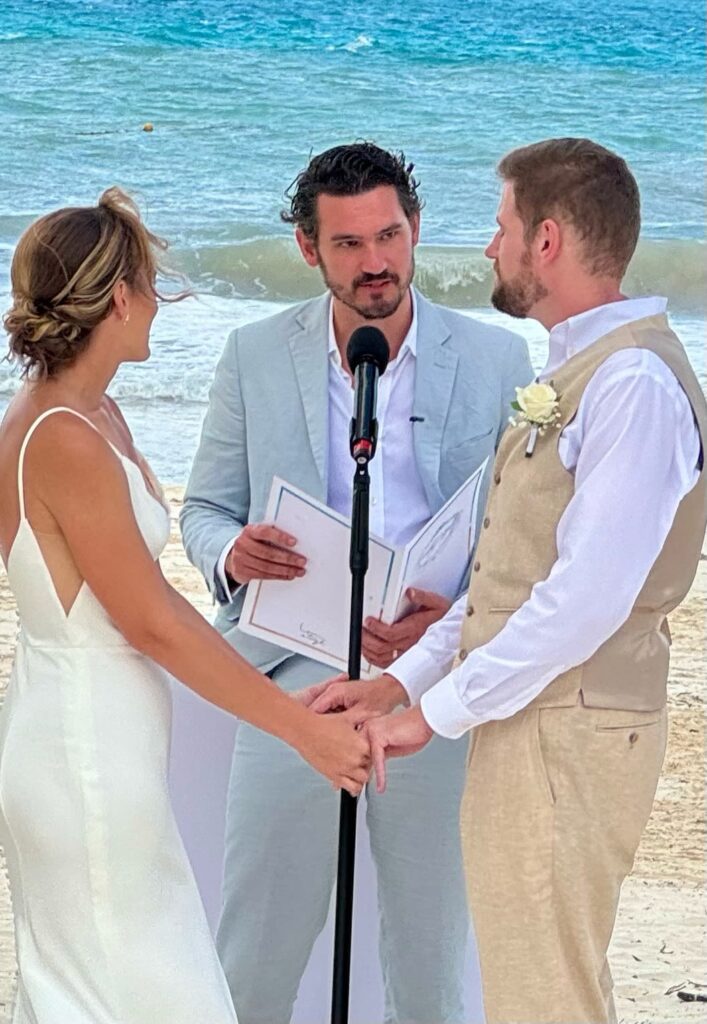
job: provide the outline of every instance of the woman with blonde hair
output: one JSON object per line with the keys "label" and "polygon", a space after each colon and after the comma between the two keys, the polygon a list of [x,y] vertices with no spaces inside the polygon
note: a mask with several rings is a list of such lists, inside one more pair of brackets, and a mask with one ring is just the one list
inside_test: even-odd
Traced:
{"label": "woman with blonde hair", "polygon": [[163,578],[157,560],[169,536],[169,514],[159,485],[136,449],[124,419],[106,390],[120,363],[149,357],[149,329],[157,309],[155,283],[162,241],[147,231],[131,199],[114,187],[103,194],[96,207],[62,209],[41,218],[21,237],[12,264],[12,306],[5,318],[12,356],[23,365],[24,382],[0,425],[0,549],[18,606],[21,627],[13,671],[0,724],[0,837],[6,853],[13,901],[19,971],[14,1024],[224,1024],[236,1018],[168,799],[167,772],[171,709],[168,672],[210,701],[286,741],[336,786],[357,794],[368,775],[368,744],[341,719],[320,717],[284,693],[241,658]]}

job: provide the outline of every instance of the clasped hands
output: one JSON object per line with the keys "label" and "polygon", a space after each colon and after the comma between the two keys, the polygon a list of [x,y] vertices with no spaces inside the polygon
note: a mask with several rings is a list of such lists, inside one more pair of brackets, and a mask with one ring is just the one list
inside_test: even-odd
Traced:
{"label": "clasped hands", "polygon": [[296,697],[318,714],[337,714],[352,725],[370,745],[370,765],[375,771],[377,792],[384,792],[386,785],[385,758],[413,754],[424,747],[433,735],[418,706],[396,714],[391,713],[399,706],[408,704],[407,694],[401,684],[390,675],[384,675],[373,680],[349,680],[343,675],[299,692]]}
{"label": "clasped hands", "polygon": [[[317,714],[338,714],[362,735],[370,745],[371,764],[375,771],[377,792],[384,792],[386,784],[386,758],[405,756],[415,753],[424,747],[434,735],[418,707],[410,708],[407,692],[400,682],[390,674],[386,673],[372,680],[349,680],[344,674],[299,692],[297,698]],[[363,624],[362,653],[373,664],[385,668],[414,644],[431,624],[441,618],[449,608],[449,602],[439,595],[424,591],[409,590],[407,596],[418,608],[392,625],[370,618]],[[401,705],[409,710],[393,714]]]}
{"label": "clasped hands", "polygon": [[[395,708],[408,705],[407,693],[400,682],[390,675],[385,674],[371,681],[353,680],[340,676],[292,695],[318,714],[338,714],[369,744],[370,758],[366,758],[365,772],[371,764],[375,770],[377,791],[383,792],[386,784],[385,761],[387,757],[410,755],[423,748],[433,735],[418,706],[394,715]],[[225,565],[226,572],[236,586],[256,579],[290,580],[303,576],[307,569],[307,559],[295,550],[297,538],[271,524],[258,523],[245,526],[229,551]],[[409,589],[406,595],[415,609],[392,625],[375,618],[366,619],[362,633],[362,656],[377,668],[386,669],[403,653],[415,644],[429,627],[444,616],[451,605],[447,599],[435,593],[418,589]],[[359,766],[354,779],[347,775],[349,792],[360,792],[363,771]],[[333,748],[319,767],[330,777]],[[354,763],[360,756],[360,750],[352,755]]]}

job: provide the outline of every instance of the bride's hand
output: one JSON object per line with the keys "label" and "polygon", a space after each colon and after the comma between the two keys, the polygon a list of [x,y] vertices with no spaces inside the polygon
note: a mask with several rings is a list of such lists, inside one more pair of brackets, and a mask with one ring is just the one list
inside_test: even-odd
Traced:
{"label": "bride's hand", "polygon": [[296,744],[298,751],[307,762],[329,780],[335,789],[344,789],[353,796],[358,796],[369,777],[371,764],[370,747],[367,737],[337,715],[312,715],[306,732]]}

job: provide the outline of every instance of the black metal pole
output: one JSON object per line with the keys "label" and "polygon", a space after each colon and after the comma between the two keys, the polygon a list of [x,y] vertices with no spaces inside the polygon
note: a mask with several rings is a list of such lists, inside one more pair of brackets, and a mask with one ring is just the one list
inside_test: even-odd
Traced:
{"label": "black metal pole", "polygon": [[[357,799],[342,791],[340,814],[338,863],[331,1024],[348,1024],[355,856]],[[369,494],[370,480],[366,459],[356,464],[353,486],[352,522],[350,549],[351,591],[348,673],[351,680],[360,678],[364,588],[368,561],[369,515]]]}

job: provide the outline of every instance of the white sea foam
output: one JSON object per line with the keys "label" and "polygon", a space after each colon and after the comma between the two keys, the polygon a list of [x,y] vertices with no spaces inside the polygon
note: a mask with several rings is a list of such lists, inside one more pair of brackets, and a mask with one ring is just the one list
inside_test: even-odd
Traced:
{"label": "white sea foam", "polygon": [[356,39],[343,45],[342,48],[350,52],[355,52],[373,46],[375,41],[373,37],[368,36],[364,34],[359,34]]}
{"label": "white sea foam", "polygon": [[[261,319],[283,309],[285,304],[252,299],[227,298],[208,295],[164,307],[159,312],[152,329],[151,358],[145,363],[122,365],[109,390],[119,400],[138,442],[164,481],[179,483],[185,482],[196,447],[216,364],[231,330],[246,323]],[[530,320],[513,320],[487,307],[461,310],[466,314],[484,322],[503,326],[523,335],[527,340],[533,364],[538,371],[546,360],[547,334],[537,322]],[[707,382],[704,364],[704,319],[699,316],[671,316],[671,322],[685,345],[689,356],[703,383]],[[19,385],[18,374],[6,363],[0,363],[0,414]],[[0,296],[4,305],[7,296]]]}
{"label": "white sea foam", "polygon": [[[198,246],[175,253],[175,259],[200,288],[226,296],[279,301],[293,301],[317,294],[322,287],[319,272],[306,268],[293,241],[287,237],[254,238],[243,242]],[[682,313],[703,313],[707,291],[707,246],[699,239],[647,239],[641,241],[628,273],[626,287],[631,294],[664,294],[669,298],[672,308]],[[417,280],[423,291],[433,300],[464,308],[475,308],[486,304],[492,285],[492,266],[480,245],[420,245],[417,250]]]}

